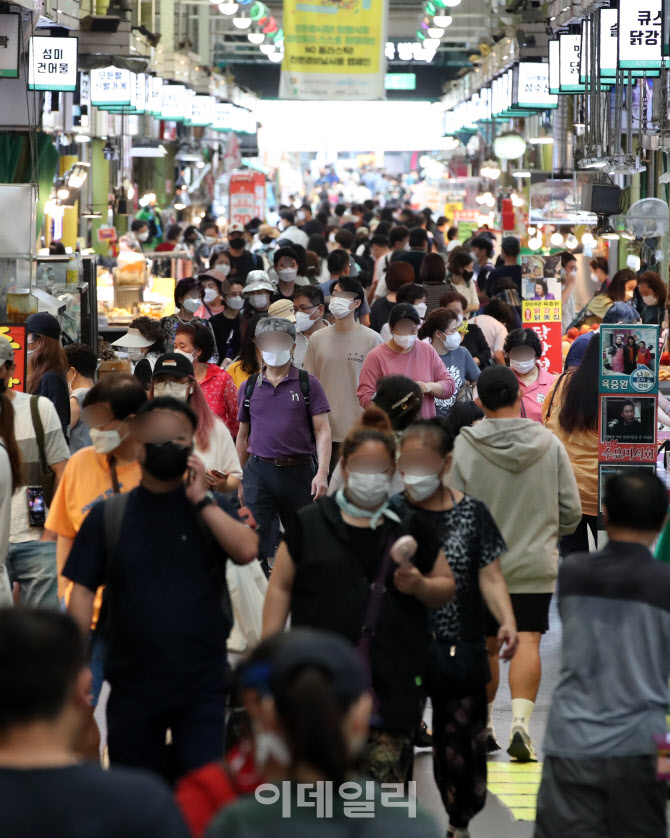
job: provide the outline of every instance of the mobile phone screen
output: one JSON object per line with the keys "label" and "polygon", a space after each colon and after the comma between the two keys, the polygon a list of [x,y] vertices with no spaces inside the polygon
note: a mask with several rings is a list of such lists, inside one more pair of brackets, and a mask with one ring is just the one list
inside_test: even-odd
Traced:
{"label": "mobile phone screen", "polygon": [[29,525],[32,527],[44,527],[46,519],[46,503],[43,489],[40,487],[27,487]]}

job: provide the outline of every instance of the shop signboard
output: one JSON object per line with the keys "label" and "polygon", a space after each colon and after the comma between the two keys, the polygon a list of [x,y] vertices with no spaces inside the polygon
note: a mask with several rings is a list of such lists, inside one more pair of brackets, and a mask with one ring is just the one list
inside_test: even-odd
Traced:
{"label": "shop signboard", "polygon": [[533,329],[538,336],[542,345],[542,354],[539,364],[551,374],[558,375],[563,371],[562,344],[562,334],[560,308],[560,300],[558,306],[558,321],[550,321],[544,322],[532,320],[528,321],[524,319],[522,327]]}
{"label": "shop signboard", "polygon": [[549,94],[560,94],[560,48],[558,39],[549,40]]}
{"label": "shop signboard", "polygon": [[19,78],[19,57],[20,51],[19,46],[20,14],[11,13],[0,15],[0,78]]}
{"label": "shop signboard", "polygon": [[91,101],[92,105],[104,108],[108,106],[131,106],[131,72],[125,69],[110,66],[105,68],[95,68],[90,71],[91,93]]}
{"label": "shop signboard", "polygon": [[559,35],[559,77],[560,93],[579,93],[585,91],[585,85],[580,82],[580,67],[581,33],[570,33]]}
{"label": "shop signboard", "polygon": [[7,386],[16,391],[25,392],[27,367],[26,356],[27,337],[25,325],[19,325],[4,323],[0,323],[0,335],[9,340],[14,351],[14,360],[15,368],[10,378],[7,382]]}
{"label": "shop signboard", "polygon": [[205,127],[212,124],[214,116],[214,104],[215,100],[212,96],[204,95],[195,95],[191,101],[191,113],[190,124],[194,126],[200,126]]}
{"label": "shop signboard", "polygon": [[599,415],[599,442],[598,457],[600,462],[610,463],[625,462],[655,462],[657,458],[656,433],[656,425],[657,399],[655,395],[641,396],[601,395]]}
{"label": "shop signboard", "polygon": [[558,104],[558,96],[549,93],[549,65],[543,62],[533,61],[521,61],[514,69],[514,93],[513,98],[515,107],[545,110],[556,108]]}
{"label": "shop signboard", "polygon": [[652,325],[635,325],[631,326],[612,324],[608,324],[600,326],[600,393],[632,396],[638,394],[655,394],[658,390],[658,361],[659,327]]}
{"label": "shop signboard", "polygon": [[186,86],[179,84],[164,84],[162,87],[162,99],[160,117],[162,120],[175,121],[184,121],[186,117],[186,106],[191,107],[187,97]]}
{"label": "shop signboard", "polygon": [[32,90],[61,91],[75,91],[77,83],[77,59],[78,39],[65,37],[33,36],[30,39],[29,57],[28,88]]}
{"label": "shop signboard", "polygon": [[281,69],[280,99],[339,101],[346,100],[376,100],[385,98],[385,82],[386,62],[385,51],[388,10],[388,0],[350,0],[340,3],[324,2],[309,4],[296,0],[284,0],[283,15],[284,43],[284,56]]}
{"label": "shop signboard", "polygon": [[160,116],[162,103],[162,93],[163,81],[161,77],[154,76],[150,78],[150,91],[148,107],[148,112],[155,116]]}
{"label": "shop signboard", "polygon": [[265,194],[266,180],[263,172],[249,171],[245,172],[235,173],[231,176],[229,189],[230,203],[229,219],[231,223],[237,223],[246,224],[254,218],[263,218],[265,214]]}
{"label": "shop signboard", "polygon": [[117,232],[115,227],[99,227],[97,231],[98,242],[113,242],[117,240]]}
{"label": "shop signboard", "polygon": [[618,16],[618,63],[620,68],[625,69],[659,68],[662,60],[661,38],[662,34],[662,0],[625,0],[619,3]]}

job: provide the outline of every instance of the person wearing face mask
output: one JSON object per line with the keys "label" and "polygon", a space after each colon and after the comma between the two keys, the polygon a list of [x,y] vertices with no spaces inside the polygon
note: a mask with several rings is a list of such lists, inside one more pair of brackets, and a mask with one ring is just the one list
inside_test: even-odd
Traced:
{"label": "person wearing face mask", "polygon": [[[435,415],[435,399],[448,399],[456,392],[455,384],[434,348],[428,343],[418,340],[418,330],[421,324],[421,319],[415,307],[407,303],[399,303],[392,310],[389,321],[391,336],[389,341],[374,348],[367,356],[362,366],[357,394],[361,407],[366,408],[373,398],[378,381],[386,375],[395,374],[403,375],[418,382],[424,395],[421,416],[427,419]],[[402,291],[412,286],[403,286]]]}
{"label": "person wearing face mask", "polygon": [[[290,613],[292,626],[323,629],[336,632],[358,646],[369,673],[374,696],[372,727],[361,760],[361,769],[379,782],[405,782],[411,775],[413,756],[413,735],[422,717],[423,696],[418,684],[423,673],[427,648],[427,609],[439,607],[454,597],[454,579],[433,531],[419,526],[415,514],[402,518],[390,509],[389,492],[395,468],[396,442],[387,416],[379,408],[369,407],[342,445],[342,467],[345,484],[335,495],[301,510],[286,530],[270,580],[263,615],[263,636],[282,630]],[[397,567],[391,557],[393,545],[403,536],[411,535],[417,544],[411,560]],[[370,614],[371,591],[384,591],[374,603],[377,618]]]}
{"label": "person wearing face mask", "polygon": [[225,307],[222,294],[222,283],[226,278],[227,274],[214,269],[197,275],[203,290],[203,300],[202,304],[195,313],[197,317],[203,320],[210,320],[213,316],[222,312]]}
{"label": "person wearing face mask", "polygon": [[45,527],[45,518],[55,489],[64,471],[69,451],[60,420],[53,403],[45,397],[18,391],[11,383],[16,383],[14,351],[9,340],[0,334],[0,393],[12,403],[14,421],[14,433],[22,458],[22,487],[12,494],[9,536],[9,548],[6,565],[11,585],[18,584],[22,604],[34,607],[56,608],[58,604],[56,555],[56,535]]}
{"label": "person wearing face mask", "polygon": [[174,296],[175,306],[175,312],[171,315],[161,318],[160,324],[167,336],[166,346],[169,352],[173,350],[176,331],[179,325],[192,324],[198,322],[202,323],[213,333],[212,327],[208,320],[203,320],[195,315],[204,301],[204,292],[197,278],[189,277],[178,281],[175,286]]}
{"label": "person wearing face mask", "polygon": [[227,232],[228,246],[228,253],[231,266],[230,278],[238,280],[244,283],[248,281],[248,275],[260,268],[257,257],[246,249],[245,230],[243,225],[239,223],[234,223],[229,225]]}
{"label": "person wearing face mask", "polygon": [[575,317],[575,311],[574,290],[577,277],[578,265],[575,255],[569,251],[565,251],[560,254],[561,263],[560,272],[562,311],[562,329],[565,334],[570,327]]}
{"label": "person wearing face mask", "polygon": [[339,449],[349,430],[358,420],[362,412],[356,393],[360,380],[361,367],[369,353],[383,341],[376,332],[358,323],[355,315],[364,300],[364,291],[358,280],[343,275],[333,286],[329,308],[334,320],[332,328],[322,330],[311,338],[305,355],[304,368],[317,377],[325,390],[331,409],[329,416],[332,442],[332,451],[329,474],[333,471],[339,459]]}
{"label": "person wearing face mask", "polygon": [[465,316],[479,309],[480,305],[477,289],[477,285],[473,278],[474,274],[473,267],[474,261],[472,256],[459,248],[450,252],[448,265],[449,279],[454,289],[466,298],[467,304],[465,311]]}
{"label": "person wearing face mask", "polygon": [[272,303],[284,299],[292,299],[296,285],[296,278],[298,275],[298,258],[296,253],[292,247],[281,247],[274,252],[274,270],[276,274],[278,283],[276,292],[272,296]]}
{"label": "person wearing face mask", "polygon": [[145,244],[149,242],[150,238],[150,233],[149,226],[146,220],[136,219],[131,224],[131,228],[129,236],[134,239],[137,244],[139,251],[142,252]]}
{"label": "person wearing face mask", "polygon": [[213,315],[209,321],[213,331],[222,368],[226,368],[237,355],[240,349],[241,331],[241,313],[244,306],[244,298],[243,294],[244,286],[240,281],[226,279],[221,281],[221,292],[224,308],[220,313]]}
{"label": "person wearing face mask", "polygon": [[203,462],[192,453],[198,424],[197,416],[185,401],[163,396],[143,404],[131,425],[142,473],[140,486],[127,493],[93,505],[75,539],[63,573],[74,585],[68,609],[84,635],[88,635],[96,588],[105,583],[107,601],[105,634],[108,646],[104,674],[112,689],[106,710],[110,764],[142,767],[163,774],[166,733],[170,728],[180,775],[221,757],[223,746],[226,682],[226,640],[232,624],[224,569],[228,558],[240,565],[255,560],[257,536],[236,519],[236,513],[224,497],[210,492]]}
{"label": "person wearing face mask", "polygon": [[260,320],[267,316],[267,313],[258,313],[248,320],[242,333],[239,352],[235,360],[227,367],[227,371],[233,380],[239,391],[251,375],[259,374],[261,357],[254,342],[256,326]]}
{"label": "person wearing face mask", "polygon": [[[467,838],[469,822],[485,807],[487,780],[487,702],[486,687],[490,676],[484,619],[485,604],[500,626],[496,639],[503,660],[511,661],[518,647],[516,624],[508,590],[500,566],[500,558],[507,549],[501,533],[486,506],[480,501],[445,485],[451,464],[454,439],[439,420],[426,420],[412,425],[403,433],[398,464],[405,486],[404,494],[392,499],[392,507],[400,516],[414,510],[426,528],[437,533],[456,582],[456,598],[430,614],[430,629],[433,637],[425,683],[433,707],[433,760],[435,780],[449,818],[448,838]],[[448,667],[453,648],[460,658],[458,675]]]}
{"label": "person wearing face mask", "polygon": [[647,271],[638,277],[638,284],[637,289],[640,295],[642,301],[641,318],[643,324],[657,324],[662,326],[665,312],[665,305],[667,297],[667,289],[659,274],[651,271]]}
{"label": "person wearing face mask", "polygon": [[215,415],[223,421],[233,437],[237,435],[239,425],[237,421],[237,389],[230,375],[216,364],[208,362],[214,353],[215,343],[211,334],[201,323],[181,326],[177,330],[175,338],[175,353],[182,355],[193,364],[195,379],[201,389],[207,403]]}
{"label": "person wearing face mask", "polygon": [[588,304],[585,311],[587,315],[583,322],[587,325],[602,322],[603,318],[611,306],[617,302],[623,302],[633,305],[638,279],[631,269],[622,269],[614,275],[606,290],[595,295]]}
{"label": "person wearing face mask", "polygon": [[[147,399],[146,391],[136,377],[126,373],[112,373],[99,381],[87,394],[82,403],[82,417],[90,431],[92,445],[82,449],[72,456],[66,466],[48,514],[47,525],[57,536],[58,595],[68,603],[72,588],[62,574],[75,538],[91,508],[96,502],[114,494],[128,492],[140,484],[141,472],[137,457],[137,447],[130,431],[131,420]],[[102,689],[104,647],[94,638],[91,666],[93,676],[92,693],[94,706]],[[102,590],[96,597],[90,628],[95,629],[102,600]]]}
{"label": "person wearing face mask", "polygon": [[590,272],[590,278],[594,285],[599,288],[599,293],[605,293],[609,287],[610,281],[608,274],[609,272],[609,265],[607,259],[603,256],[594,258],[589,262]]}
{"label": "person wearing face mask", "polygon": [[[409,304],[414,307],[422,322],[424,319],[427,311],[426,294],[426,289],[423,285],[412,283],[407,283],[402,285],[396,294],[396,304]],[[392,333],[390,323],[386,322],[382,327],[380,333],[383,342],[390,341]]]}
{"label": "person wearing face mask", "polygon": [[296,341],[296,348],[294,354],[294,365],[300,368],[304,368],[304,360],[311,337],[329,326],[328,322],[324,319],[325,311],[325,304],[323,292],[318,286],[305,286],[296,289],[293,300],[295,321],[297,330]]}
{"label": "person wearing face mask", "polygon": [[209,263],[209,271],[215,270],[227,278],[231,273],[232,269],[229,251],[220,246],[216,246],[212,250]]}
{"label": "person wearing face mask", "polygon": [[257,522],[260,541],[259,556],[267,573],[269,559],[274,553],[274,522],[277,514],[285,528],[301,507],[311,503],[326,493],[331,453],[331,436],[328,415],[330,407],[322,386],[315,376],[296,368],[292,362],[296,333],[295,324],[283,318],[267,317],[258,322],[255,332],[255,343],[262,356],[262,366],[259,374],[250,377],[239,391],[239,431],[236,442],[240,462],[244,468],[243,489],[240,493],[240,503],[248,505]]}
{"label": "person wearing face mask", "polygon": [[542,423],[542,407],[545,399],[557,377],[551,374],[539,363],[542,356],[542,343],[533,329],[517,329],[509,333],[505,342],[504,351],[509,361],[509,365],[517,377],[521,386],[523,395],[522,402],[522,416]]}
{"label": "person wearing face mask", "polygon": [[203,221],[200,228],[201,238],[200,242],[196,245],[194,255],[196,265],[200,271],[206,270],[209,264],[211,255],[213,250],[216,246],[220,239],[220,231],[215,221]]}
{"label": "person wearing face mask", "polygon": [[81,406],[86,394],[94,385],[97,366],[97,354],[88,346],[81,343],[72,343],[64,349],[69,366],[68,375],[68,386],[70,393],[70,434],[69,443],[70,453],[73,454],[82,448],[92,444],[88,428],[81,418]]}
{"label": "person wearing face mask", "polygon": [[457,315],[448,309],[438,308],[433,311],[418,332],[419,340],[429,340],[441,359],[455,383],[456,390],[449,399],[436,399],[436,409],[438,417],[445,418],[459,398],[472,398],[468,385],[474,385],[479,378],[480,372],[469,351],[461,345],[460,323]]}
{"label": "person wearing face mask", "polygon": [[131,321],[127,334],[118,339],[111,346],[121,346],[127,352],[129,360],[134,364],[133,373],[148,391],[151,387],[151,376],[156,360],[166,349],[166,334],[158,321],[154,317],[142,316]]}
{"label": "person wearing face mask", "polygon": [[309,238],[309,234],[296,226],[296,214],[290,210],[285,210],[281,212],[280,222],[281,226],[280,228],[281,232],[280,241],[284,239],[287,243],[294,244],[298,244],[307,249]]}
{"label": "person wearing face mask", "polygon": [[170,252],[181,249],[180,246],[180,241],[182,237],[182,230],[180,224],[170,224],[167,228],[164,241],[157,245],[155,251],[156,253],[165,252]]}
{"label": "person wearing face mask", "polygon": [[59,416],[64,434],[67,438],[69,433],[70,413],[69,394],[66,375],[68,368],[67,360],[61,342],[61,327],[56,317],[48,312],[40,312],[29,315],[25,322],[27,341],[27,367],[26,392],[34,395],[45,396],[53,403]]}
{"label": "person wearing face mask", "polygon": [[276,289],[265,271],[254,270],[250,272],[242,292],[245,303],[240,316],[242,333],[244,335],[248,321],[258,314],[267,313],[272,299],[276,293]]}
{"label": "person wearing face mask", "polygon": [[261,224],[257,232],[255,241],[251,249],[253,254],[262,261],[262,265],[258,265],[266,271],[273,262],[273,257],[274,253],[277,248],[277,241],[281,234],[276,228],[268,224]]}

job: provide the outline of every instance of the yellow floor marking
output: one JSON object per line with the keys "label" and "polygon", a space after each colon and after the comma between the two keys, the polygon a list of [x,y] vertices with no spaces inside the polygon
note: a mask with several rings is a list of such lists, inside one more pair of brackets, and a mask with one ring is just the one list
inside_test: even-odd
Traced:
{"label": "yellow floor marking", "polygon": [[540,785],[542,770],[542,765],[538,763],[507,763],[490,761],[487,766],[488,770],[488,791],[496,796],[511,812],[516,821],[533,821],[536,817],[536,800]]}

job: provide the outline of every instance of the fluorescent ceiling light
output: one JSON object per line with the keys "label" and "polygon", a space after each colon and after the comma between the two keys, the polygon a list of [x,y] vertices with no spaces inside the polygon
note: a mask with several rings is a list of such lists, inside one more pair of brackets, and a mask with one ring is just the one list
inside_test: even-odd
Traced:
{"label": "fluorescent ceiling light", "polygon": [[512,175],[517,178],[530,178],[531,176],[531,172],[529,171],[516,171],[512,173]]}
{"label": "fluorescent ceiling light", "polygon": [[91,137],[85,134],[78,134],[74,136],[74,141],[77,143],[87,143],[91,141]]}
{"label": "fluorescent ceiling light", "polygon": [[159,144],[160,145],[142,145],[134,146],[131,150],[131,157],[136,158],[161,158],[167,155],[167,150],[163,145]]}
{"label": "fluorescent ceiling light", "polygon": [[552,137],[536,137],[534,138],[530,138],[529,141],[532,144],[553,144],[554,141]]}

